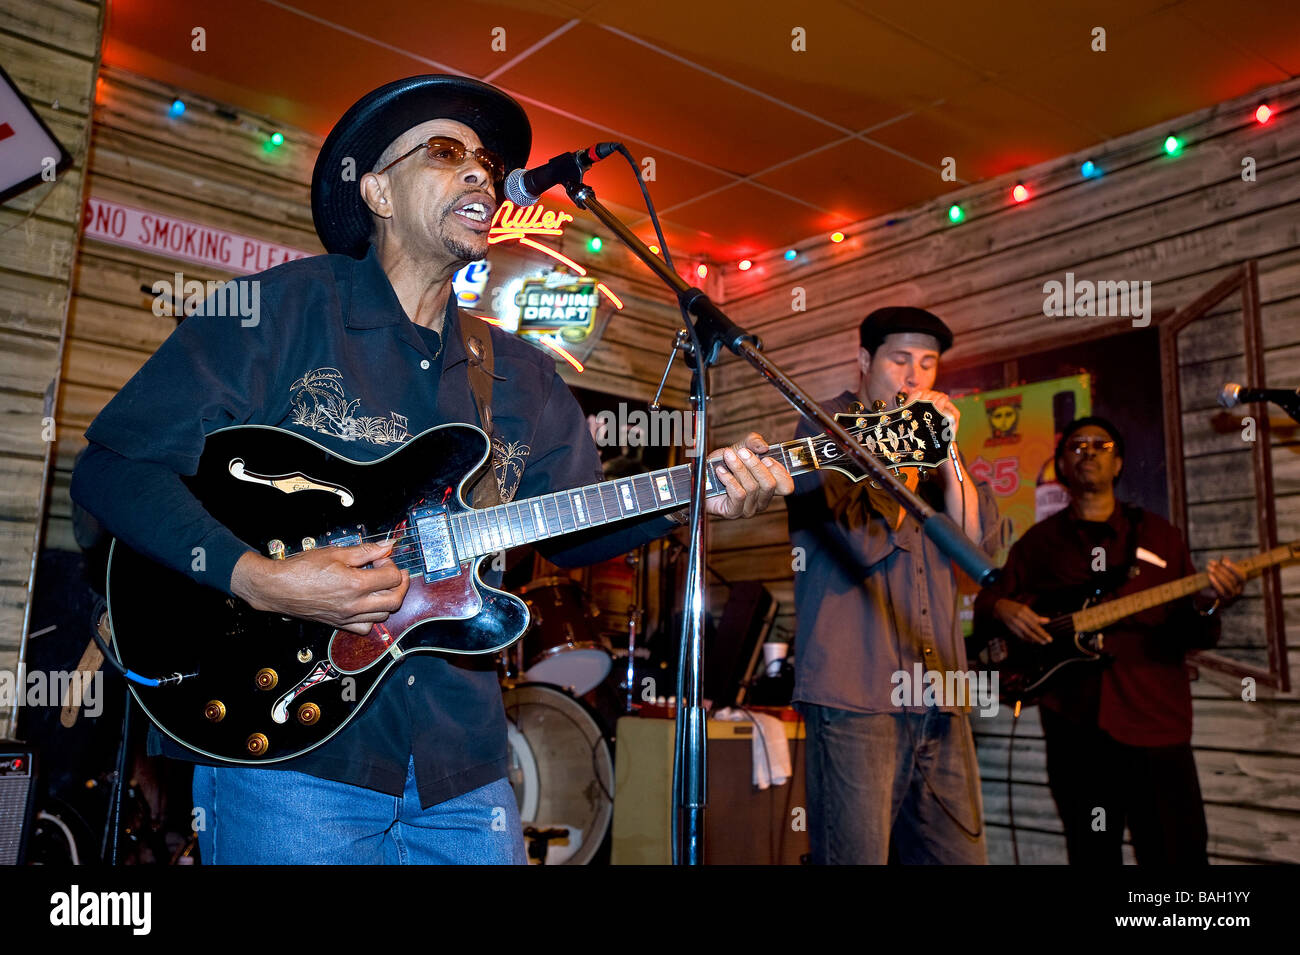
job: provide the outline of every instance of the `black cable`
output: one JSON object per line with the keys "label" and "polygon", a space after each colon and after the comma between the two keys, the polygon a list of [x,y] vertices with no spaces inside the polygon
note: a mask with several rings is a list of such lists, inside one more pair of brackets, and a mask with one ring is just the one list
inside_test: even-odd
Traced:
{"label": "black cable", "polygon": [[[706,368],[706,357],[696,329],[685,306],[679,298],[678,305],[695,357],[695,370],[692,383],[698,416],[704,415],[707,401]],[[685,752],[685,741],[681,730],[686,723],[679,719],[674,751],[673,796],[675,806],[670,814],[672,825],[673,861],[678,862],[680,837],[677,807],[681,802],[683,780],[680,770],[681,759],[676,756]],[[652,200],[635,160],[623,144],[619,143],[616,148],[629,164],[642,194],[666,264],[675,271],[675,267]],[[683,706],[685,645],[679,648],[676,687],[677,707]],[[703,479],[705,463],[697,458],[697,466],[693,475],[693,501],[703,501]],[[707,728],[704,741],[707,748]]]}
{"label": "black cable", "polygon": [[1014,740],[1020,714],[1020,701],[1016,702],[1013,712],[1013,719],[1008,746],[1007,777],[1008,812],[1013,852],[1013,861],[1016,866],[1020,864],[1017,833],[1014,817],[1013,795],[1012,791]]}

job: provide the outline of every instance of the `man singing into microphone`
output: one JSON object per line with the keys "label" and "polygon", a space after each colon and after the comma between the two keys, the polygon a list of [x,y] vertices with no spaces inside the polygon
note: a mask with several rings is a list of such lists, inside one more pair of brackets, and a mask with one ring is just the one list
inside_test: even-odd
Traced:
{"label": "man singing into microphone", "polygon": [[[350,459],[376,460],[430,427],[449,422],[475,422],[492,436],[493,459],[472,494],[478,506],[599,482],[601,465],[579,406],[542,350],[460,312],[451,288],[454,272],[487,254],[487,237],[506,170],[525,165],[531,144],[531,125],[519,104],[489,84],[457,76],[431,75],[402,79],[367,94],[345,113],[322,146],[311,181],[313,221],[328,255],[303,259],[238,281],[260,283],[262,312],[251,321],[199,314],[184,321],[86,431],[91,445],[73,475],[72,496],[134,550],[263,610],[363,633],[401,607],[410,578],[391,561],[389,543],[312,549],[278,561],[260,555],[209,515],[180,480],[195,471],[207,434],[230,425],[263,424],[290,430]],[[524,846],[507,769],[506,720],[492,660],[421,653],[396,665],[361,714],[328,742],[302,756],[266,767],[197,765],[193,787],[204,863],[504,863],[524,861]],[[709,500],[708,511],[721,518],[750,517],[793,488],[789,473],[765,454],[765,440],[753,433],[717,469],[728,494]],[[600,561],[671,530],[679,515],[636,518],[608,533],[563,539],[542,550],[557,564]],[[151,729],[150,752],[199,761],[196,755]],[[486,583],[498,585],[500,574],[484,570]],[[176,640],[186,639],[184,621],[176,621]]]}

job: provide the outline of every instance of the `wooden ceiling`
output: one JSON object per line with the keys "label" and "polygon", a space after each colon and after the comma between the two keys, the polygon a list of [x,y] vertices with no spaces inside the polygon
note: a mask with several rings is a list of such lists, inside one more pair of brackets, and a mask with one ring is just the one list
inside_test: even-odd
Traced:
{"label": "wooden ceiling", "polygon": [[[621,139],[635,155],[656,158],[656,180],[649,185],[674,251],[726,263],[938,196],[944,191],[1077,150],[1300,74],[1300,2],[1279,0],[1232,4],[1216,0],[1095,0],[1079,3],[1009,0],[980,4],[942,0],[842,0],[801,7],[786,0],[592,0],[447,3],[401,0],[110,0],[103,61],[323,136],[346,107],[368,90],[396,78],[423,72],[456,72],[486,79],[523,102],[534,124],[533,162],[601,140]],[[602,199],[651,238],[631,169],[614,159],[593,170],[588,179]],[[939,165],[948,155],[956,159],[957,184],[940,179]],[[1106,29],[1106,52],[1091,50],[1093,28]],[[191,30],[206,29],[206,51],[191,50]],[[495,27],[505,28],[506,51],[491,49]],[[806,51],[792,51],[792,30],[805,30]]]}

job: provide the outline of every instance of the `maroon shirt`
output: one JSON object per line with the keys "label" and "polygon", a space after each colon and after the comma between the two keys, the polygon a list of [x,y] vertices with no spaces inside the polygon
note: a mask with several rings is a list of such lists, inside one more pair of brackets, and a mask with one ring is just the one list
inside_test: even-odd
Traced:
{"label": "maroon shirt", "polygon": [[[1213,646],[1219,635],[1219,617],[1203,617],[1195,610],[1189,597],[1130,616],[1105,630],[1105,652],[1114,659],[1110,666],[1073,665],[1060,670],[1040,704],[1078,723],[1096,725],[1123,744],[1143,746],[1162,746],[1189,743],[1192,730],[1192,705],[1185,655],[1190,650]],[[992,614],[993,605],[1002,597],[1029,604],[1035,596],[1096,583],[1097,574],[1092,570],[1094,548],[1103,547],[1109,569],[1124,566],[1129,535],[1129,518],[1119,503],[1107,521],[1080,521],[1069,507],[1031,527],[1010,551],[1000,580],[980,593],[975,604],[976,626],[999,626]],[[1140,556],[1132,561],[1137,575],[1128,577],[1115,593],[1119,597],[1197,573],[1180,531],[1158,515],[1142,511],[1135,547],[1165,563],[1164,567]]]}

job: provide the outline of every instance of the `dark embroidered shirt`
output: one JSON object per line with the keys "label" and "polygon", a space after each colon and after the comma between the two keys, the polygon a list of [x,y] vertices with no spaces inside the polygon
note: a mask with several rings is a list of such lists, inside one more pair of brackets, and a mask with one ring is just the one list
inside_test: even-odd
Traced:
{"label": "dark embroidered shirt", "polygon": [[[195,472],[207,433],[238,424],[273,425],[304,436],[352,460],[376,460],[432,426],[453,422],[479,423],[466,372],[468,362],[453,295],[441,336],[409,321],[372,248],[362,261],[332,254],[300,260],[237,281],[260,281],[260,315],[242,318],[199,314],[186,319],[97,417],[85,434],[91,443],[73,475],[72,496],[129,546],[199,581],[227,592],[234,565],[251,547],[213,520],[179,479]],[[400,795],[412,754],[423,805],[444,801],[504,776],[507,768],[506,724],[494,662],[489,658],[415,654],[393,669],[361,715],[331,740],[304,756],[273,765]],[[494,466],[504,501],[600,481],[600,460],[580,408],[549,357],[520,338],[492,329],[495,382],[492,399]],[[550,559],[565,566],[599,561],[661,535],[675,526],[663,516],[652,516],[538,546]],[[150,752],[199,761],[195,754],[151,728]],[[193,548],[204,547],[206,570],[191,568]],[[483,578],[492,585],[500,581],[484,562]]]}

